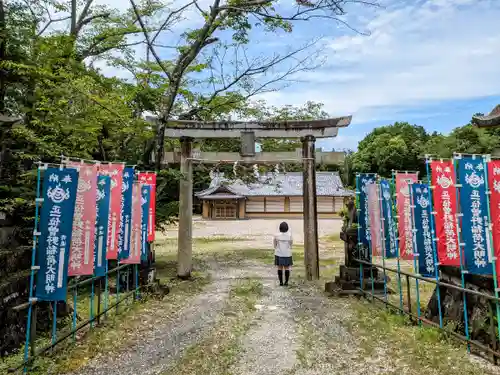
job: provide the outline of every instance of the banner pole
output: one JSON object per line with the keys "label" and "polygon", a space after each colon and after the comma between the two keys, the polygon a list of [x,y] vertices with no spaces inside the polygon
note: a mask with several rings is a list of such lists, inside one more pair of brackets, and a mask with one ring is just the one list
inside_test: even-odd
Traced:
{"label": "banner pole", "polygon": [[[57,301],[54,301],[53,310],[53,317],[52,336],[52,345],[54,345],[57,339]],[[52,350],[54,349],[53,347]]]}
{"label": "banner pole", "polygon": [[72,321],[73,341],[74,343],[76,340],[76,335],[77,315],[77,295],[78,285],[75,285],[73,293],[73,317]]}
{"label": "banner pole", "polygon": [[94,326],[94,309],[95,289],[95,280],[93,275],[92,277],[91,286],[90,305],[90,328],[92,329]]}
{"label": "banner pole", "polygon": [[[40,199],[41,177],[41,171],[42,167],[39,163],[37,170],[37,181],[35,205],[35,212],[33,236],[32,241],[32,253],[30,277],[29,296],[29,303],[27,322],[26,338],[24,352],[24,362],[27,363],[29,354],[30,340],[31,327],[33,314],[33,304],[37,302],[33,298],[33,289],[35,275],[36,265],[36,254],[38,233],[39,215],[39,208],[43,201],[43,199]],[[27,372],[27,364],[23,368],[23,373],[26,374]]]}
{"label": "banner pole", "polygon": [[[412,235],[413,251],[413,256],[414,270],[417,275],[420,275],[419,265],[417,260],[419,256],[417,245],[417,231],[415,223],[415,205],[413,193],[413,183],[411,180],[409,183],[410,211],[411,213],[410,218],[410,222]],[[419,290],[419,279],[415,277],[416,289],[417,317],[419,326],[422,326],[421,315],[420,297]]]}
{"label": "banner pole", "polygon": [[498,300],[499,297],[497,268],[497,262],[498,260],[495,255],[494,250],[493,234],[492,232],[493,228],[493,224],[491,219],[490,200],[491,190],[490,192],[489,185],[488,164],[491,159],[490,155],[483,155],[483,164],[485,176],[486,184],[486,196],[487,208],[488,230],[489,241],[487,241],[488,250],[492,257],[492,262],[494,285],[494,292],[497,299],[495,302],[496,308],[497,319],[498,339],[500,342],[500,306]]}
{"label": "banner pole", "polygon": [[108,261],[106,258],[105,263],[105,280],[104,284],[105,289],[104,302],[104,318],[107,319],[108,302],[109,294],[108,275],[109,268],[108,265]]}
{"label": "banner pole", "polygon": [[[392,226],[391,230],[395,232],[395,242],[397,259],[397,268],[398,284],[400,303],[400,309],[399,313],[402,313],[404,311],[403,298],[401,278],[400,258],[399,239],[398,225],[399,223],[399,211],[398,215],[394,215],[397,205],[393,204],[396,202],[391,202],[391,208],[393,216],[395,219]],[[393,197],[396,197],[395,174],[393,169],[391,180],[391,189],[393,189],[395,193]],[[395,198],[394,201],[397,199]]]}
{"label": "banner pole", "polygon": [[[360,253],[362,243],[361,240],[361,223],[359,219],[361,210],[360,205],[360,177],[359,173],[356,177],[356,209],[358,220],[358,228],[357,226],[358,238],[357,244],[358,250],[358,256],[360,259],[361,251]],[[359,274],[360,283],[360,287],[363,295],[363,264],[359,263],[360,275]]]}
{"label": "banner pole", "polygon": [[[456,225],[457,235],[459,247],[460,270],[461,276],[461,285],[464,290],[465,288],[465,274],[468,271],[464,269],[464,259],[463,246],[461,232],[460,218],[462,214],[462,208],[460,202],[460,197],[459,184],[457,184],[458,179],[457,166],[458,158],[461,158],[461,156],[454,154],[452,163],[455,175],[455,186],[457,202]],[[468,342],[469,339],[469,327],[468,320],[467,301],[467,297],[466,292],[463,292],[463,298],[464,320],[464,332]],[[471,353],[470,352],[470,344],[467,342],[467,352]]]}
{"label": "banner pole", "polygon": [[387,280],[387,276],[385,266],[386,268],[385,261],[386,243],[385,236],[384,223],[385,219],[383,215],[383,206],[382,190],[379,182],[378,191],[379,208],[380,222],[381,245],[382,249],[381,250],[383,270],[384,280],[384,296],[385,300],[386,308],[388,307],[388,299]]}
{"label": "banner pole", "polygon": [[139,299],[139,268],[137,264],[135,266],[135,283],[136,295],[136,299]]}
{"label": "banner pole", "polygon": [[432,181],[430,168],[430,164],[431,160],[426,155],[426,170],[428,182],[429,189],[428,190],[428,198],[431,212],[430,219],[432,242],[432,246],[435,268],[436,293],[438,305],[439,324],[441,329],[443,329],[443,319],[441,301],[439,279],[439,266],[436,243],[437,241],[434,219],[433,199],[432,194]]}
{"label": "banner pole", "polygon": [[[116,276],[116,314],[118,314],[119,310],[119,302],[120,284],[120,271],[118,268]],[[118,267],[119,266],[119,262],[117,262]]]}

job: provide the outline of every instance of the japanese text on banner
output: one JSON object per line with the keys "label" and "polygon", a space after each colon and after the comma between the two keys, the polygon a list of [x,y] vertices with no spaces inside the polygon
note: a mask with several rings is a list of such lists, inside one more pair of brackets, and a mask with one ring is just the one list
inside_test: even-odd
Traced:
{"label": "japanese text on banner", "polygon": [[431,214],[431,208],[429,200],[429,188],[427,184],[411,184],[414,209],[415,242],[416,246],[415,252],[418,254],[418,268],[417,272],[426,277],[431,277],[435,276],[436,267],[435,263],[432,243]]}
{"label": "japanese text on banner", "polygon": [[438,260],[441,265],[460,266],[460,259],[456,223],[457,203],[454,171],[452,161],[434,161],[430,163],[431,171],[431,180],[434,187],[433,194],[434,207],[436,214],[435,218]]}
{"label": "japanese text on banner", "polygon": [[145,185],[141,185],[141,199],[142,211],[141,234],[142,243],[141,246],[141,261],[148,261],[148,229],[150,204],[151,194],[151,186]]}
{"label": "japanese text on banner", "polygon": [[413,249],[411,215],[410,201],[409,186],[408,181],[415,183],[418,179],[418,173],[396,173],[395,179],[396,185],[396,202],[399,219],[398,220],[399,246],[399,250],[402,258],[408,260],[413,259]]}
{"label": "japanese text on banner", "polygon": [[121,205],[121,221],[118,244],[118,260],[126,259],[129,258],[131,237],[131,230],[132,202],[134,178],[134,168],[130,167],[126,167],[123,172],[122,198]]}
{"label": "japanese text on banner", "polygon": [[390,258],[394,258],[398,256],[398,252],[396,240],[395,225],[393,216],[392,205],[392,200],[390,186],[387,180],[383,179],[380,183],[381,194],[382,198],[382,207],[383,225],[385,240],[385,257]]}
{"label": "japanese text on banner", "polygon": [[36,298],[47,301],[65,301],[67,293],[67,284],[70,243],[72,238],[72,225],[77,191],[78,173],[76,169],[68,168],[48,168],[45,172],[43,186],[43,203],[40,220],[40,234],[37,251],[37,263],[40,268],[37,273]]}
{"label": "japanese text on banner", "polygon": [[492,257],[488,229],[489,223],[487,212],[485,170],[482,158],[478,157],[476,158],[465,156],[458,160],[458,179],[462,187],[460,191],[460,203],[462,214],[461,232],[464,245],[464,252],[463,250],[465,267],[470,273],[477,274],[492,274],[492,268],[491,261]]}
{"label": "japanese text on banner", "polygon": [[496,258],[496,274],[499,282],[500,280],[500,160],[492,160],[487,163],[488,173],[488,185],[490,193],[490,215],[492,223],[493,254]]}
{"label": "japanese text on banner", "polygon": [[75,163],[69,162],[67,167],[79,168],[78,186],[73,223],[73,232],[70,250],[69,269],[69,276],[84,275],[93,275],[94,248],[96,209],[97,179],[97,165],[93,164]]}
{"label": "japanese text on banner", "polygon": [[121,223],[121,206],[122,194],[123,174],[124,164],[105,164],[100,166],[100,173],[111,178],[111,183],[110,187],[111,191],[110,196],[110,206],[108,222],[106,259],[113,260],[117,260],[118,249],[119,231]]}
{"label": "japanese text on banner", "polygon": [[380,202],[379,197],[378,186],[375,182],[371,184],[367,185],[368,205],[370,228],[371,240],[371,244],[372,254],[375,256],[380,256],[382,251],[381,227]]}
{"label": "japanese text on banner", "polygon": [[100,175],[98,178],[97,189],[97,212],[96,225],[95,248],[94,273],[95,276],[105,276],[106,268],[106,260],[107,238],[108,225],[110,205],[110,192],[111,178],[108,176],[104,176]]}
{"label": "japanese text on banner", "polygon": [[358,192],[358,199],[359,207],[357,207],[358,211],[358,219],[360,236],[361,237],[357,240],[367,248],[370,246],[371,236],[369,226],[368,204],[367,193],[367,185],[375,182],[375,174],[358,174],[356,181]]}
{"label": "japanese text on banner", "polygon": [[120,263],[127,264],[141,264],[141,251],[142,233],[141,229],[142,219],[142,203],[141,188],[140,184],[136,181],[130,189],[132,193],[132,200],[131,207],[132,207],[130,224],[130,243],[131,247],[127,258],[123,259]]}
{"label": "japanese text on banner", "polygon": [[155,228],[156,194],[156,173],[152,172],[143,172],[138,174],[138,179],[140,183],[145,184],[151,187],[150,197],[150,201],[148,219],[148,236],[147,240],[150,242],[154,241],[155,237]]}

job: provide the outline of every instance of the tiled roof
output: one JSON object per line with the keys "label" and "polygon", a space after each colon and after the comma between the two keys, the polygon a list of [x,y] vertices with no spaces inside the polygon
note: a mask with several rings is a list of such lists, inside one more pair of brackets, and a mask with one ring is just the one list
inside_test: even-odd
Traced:
{"label": "tiled roof", "polygon": [[[252,183],[247,185],[240,181],[228,181],[223,174],[214,175],[209,188],[195,194],[200,198],[210,195],[218,191],[227,191],[235,195],[246,196],[303,196],[302,188],[303,176],[302,172],[290,172],[288,173],[279,173],[274,179],[271,173],[265,176],[261,176],[259,183]],[[317,196],[354,196],[354,192],[344,188],[338,172],[317,172],[316,176]]]}
{"label": "tiled roof", "polygon": [[491,126],[500,125],[500,105],[497,105],[490,113],[489,115],[483,116],[473,116],[473,118],[477,123],[480,126]]}

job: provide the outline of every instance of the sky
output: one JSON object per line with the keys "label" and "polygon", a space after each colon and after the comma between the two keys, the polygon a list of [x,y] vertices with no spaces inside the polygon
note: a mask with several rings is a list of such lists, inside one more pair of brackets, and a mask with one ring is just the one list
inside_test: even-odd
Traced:
{"label": "sky", "polygon": [[[322,66],[312,71],[300,72],[293,77],[294,82],[278,91],[265,93],[257,97],[272,105],[303,105],[307,100],[324,103],[324,108],[331,116],[352,115],[354,119],[348,128],[340,130],[337,138],[318,141],[318,146],[327,149],[355,149],[362,138],[376,127],[402,121],[423,125],[427,130],[446,133],[455,127],[467,124],[475,112],[488,113],[500,100],[500,0],[380,0],[381,7],[369,7],[359,4],[347,5],[347,15],[338,22],[331,20],[317,20],[297,23],[292,34],[281,33],[271,34],[256,30],[251,36],[254,42],[247,51],[250,57],[268,56],[274,53],[281,53],[320,36],[321,52],[317,57],[323,62]],[[177,25],[177,33],[200,24],[200,20],[192,13],[186,13],[184,21]],[[98,0],[98,2],[120,7],[126,6],[125,0]],[[289,10],[294,0],[280,0],[278,7],[285,12]],[[209,4],[209,0],[199,0],[202,6]],[[344,26],[344,21],[359,32]],[[165,42],[174,36],[163,36]]]}

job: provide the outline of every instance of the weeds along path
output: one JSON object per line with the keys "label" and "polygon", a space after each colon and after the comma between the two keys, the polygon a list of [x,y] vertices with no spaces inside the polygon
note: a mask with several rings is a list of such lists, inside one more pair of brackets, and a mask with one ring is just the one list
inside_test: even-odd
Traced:
{"label": "weeds along path", "polygon": [[76,375],[146,375],[161,374],[173,363],[184,354],[185,350],[194,344],[203,340],[217,323],[228,303],[231,289],[237,279],[245,276],[244,272],[234,269],[212,264],[210,273],[213,281],[182,310],[164,320],[159,320],[139,331],[128,347],[122,348],[117,352],[107,354],[103,353],[90,361],[82,368],[72,374]]}

